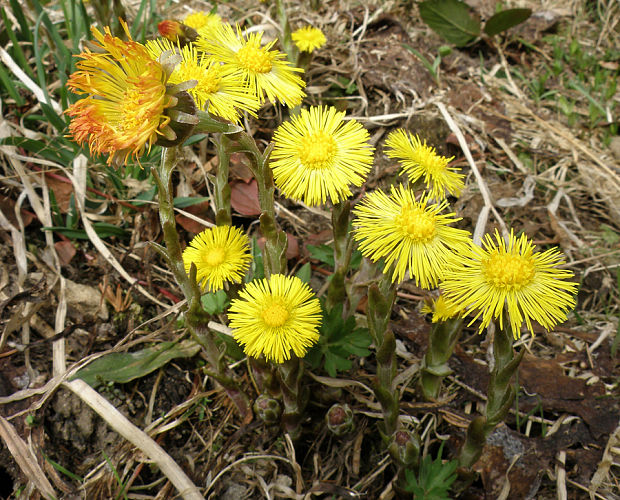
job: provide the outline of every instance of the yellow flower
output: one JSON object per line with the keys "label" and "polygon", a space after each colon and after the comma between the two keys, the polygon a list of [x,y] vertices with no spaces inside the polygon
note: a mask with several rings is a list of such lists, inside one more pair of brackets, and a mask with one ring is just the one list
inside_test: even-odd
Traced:
{"label": "yellow flower", "polygon": [[326,42],[326,38],[321,29],[310,26],[305,26],[294,31],[291,36],[293,41],[299,50],[312,53],[316,49],[321,48]]}
{"label": "yellow flower", "polygon": [[453,157],[448,158],[438,155],[434,148],[426,145],[426,140],[422,143],[417,135],[413,135],[409,132],[402,129],[398,129],[390,133],[386,141],[386,153],[388,157],[400,160],[404,172],[408,175],[410,182],[414,183],[421,178],[428,187],[432,198],[438,199],[444,198],[447,193],[455,196],[459,195],[464,186],[463,175],[458,173],[460,169],[447,166]]}
{"label": "yellow flower", "polygon": [[272,102],[276,100],[290,107],[294,107],[300,104],[305,94],[302,89],[305,85],[304,81],[295,73],[304,71],[299,68],[291,67],[284,54],[277,50],[272,50],[275,40],[263,46],[261,42],[263,32],[243,34],[237,25],[236,32],[229,24],[223,23],[207,37],[200,36],[196,41],[198,48],[212,55],[215,60],[232,65],[242,74],[244,83],[248,85],[251,92],[255,94],[262,103],[265,95]]}
{"label": "yellow flower", "polygon": [[234,338],[243,346],[244,351],[248,356],[257,357],[264,355],[267,359],[280,363],[289,359],[291,349],[297,357],[305,356],[307,349],[318,341],[319,335],[317,331],[321,322],[321,310],[319,301],[309,287],[298,278],[275,274],[269,278],[248,283],[240,293],[239,298],[233,300],[228,315]]}
{"label": "yellow flower", "polygon": [[470,249],[452,270],[446,273],[442,286],[447,298],[475,314],[472,324],[477,318],[482,317],[480,332],[489,325],[491,320],[499,318],[500,328],[503,328],[502,311],[506,308],[514,338],[520,338],[523,321],[532,332],[532,318],[548,330],[557,324],[566,320],[566,313],[575,306],[574,295],[577,290],[577,284],[566,280],[574,275],[571,271],[556,268],[559,264],[563,264],[562,254],[555,248],[540,252],[534,252],[534,245],[524,233],[518,238],[511,232],[507,245],[496,230],[495,241],[487,233],[482,247],[472,244]]}
{"label": "yellow flower", "polygon": [[443,277],[446,267],[456,259],[455,254],[467,250],[469,243],[469,232],[447,225],[461,219],[453,217],[455,213],[443,214],[439,213],[448,206],[446,201],[436,204],[428,204],[428,196],[417,202],[412,191],[401,185],[397,188],[391,187],[391,197],[380,190],[368,194],[354,210],[354,237],[359,243],[359,248],[363,255],[376,262],[380,259],[385,259],[385,270],[395,263],[391,281],[402,282],[407,270],[418,286],[425,288],[434,288]]}
{"label": "yellow flower", "polygon": [[447,300],[443,294],[439,296],[439,297],[428,302],[423,305],[421,311],[424,314],[432,314],[432,323],[443,322],[463,314],[463,309],[459,305]]}
{"label": "yellow flower", "polygon": [[246,235],[238,228],[231,226],[217,226],[205,230],[197,235],[183,252],[183,260],[185,269],[188,274],[192,263],[197,267],[197,282],[202,284],[202,289],[213,292],[222,289],[225,281],[240,282],[245,273],[248,269],[251,259],[249,252],[249,241]]}
{"label": "yellow flower", "polygon": [[92,154],[110,153],[107,163],[114,164],[127,161],[129,156],[137,158],[150,148],[159,135],[175,136],[167,126],[170,120],[164,113],[165,109],[175,104],[175,97],[166,94],[167,73],[162,65],[150,57],[144,46],[132,40],[126,24],[121,22],[130,41],[124,41],[111,35],[109,27],[104,28],[104,35],[93,27],[92,32],[96,40],[94,44],[101,52],[94,53],[87,49],[79,55],[82,60],[77,63],[77,71],[70,76],[67,85],[72,92],[88,96],[72,105],[66,111],[72,118],[69,131],[74,140],[80,144],[87,142]]}
{"label": "yellow flower", "polygon": [[188,26],[196,30],[200,34],[204,35],[214,29],[216,29],[222,23],[221,18],[218,14],[212,13],[208,13],[197,11],[189,14],[184,18],[183,23]]}
{"label": "yellow flower", "polygon": [[362,125],[354,120],[344,121],[345,112],[339,112],[333,107],[312,107],[308,109],[302,109],[300,113],[281,125],[275,132],[273,137],[275,146],[271,155],[271,165],[276,186],[289,198],[300,200],[311,206],[324,203],[329,196],[333,204],[351,195],[349,185],[361,186],[372,166],[374,148],[368,143],[369,135]]}
{"label": "yellow flower", "polygon": [[239,73],[229,65],[225,65],[215,62],[203,53],[199,53],[194,44],[188,44],[180,49],[166,38],[146,42],[147,49],[153,58],[157,58],[166,51],[180,52],[181,61],[175,68],[170,77],[169,82],[175,84],[193,80],[198,83],[188,91],[193,98],[198,108],[203,110],[208,106],[209,113],[233,122],[238,123],[240,119],[239,110],[246,111],[255,116],[260,106],[258,99],[248,92]]}

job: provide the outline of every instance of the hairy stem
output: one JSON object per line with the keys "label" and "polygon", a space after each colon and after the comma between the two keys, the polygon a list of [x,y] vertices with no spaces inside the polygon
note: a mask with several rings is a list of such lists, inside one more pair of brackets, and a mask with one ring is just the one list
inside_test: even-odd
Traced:
{"label": "hairy stem", "polygon": [[332,225],[334,241],[334,260],[335,262],[334,271],[328,288],[326,306],[329,311],[337,304],[343,304],[343,317],[347,317],[349,313],[349,308],[346,302],[345,279],[349,269],[353,247],[353,243],[351,233],[349,232],[350,204],[349,200],[343,200],[334,206],[332,213]]}
{"label": "hairy stem", "polygon": [[513,340],[508,321],[504,318],[502,329],[497,321],[493,346],[494,367],[491,372],[487,394],[487,404],[485,416],[475,418],[469,425],[464,443],[459,456],[459,463],[462,467],[471,468],[480,457],[487,438],[497,425],[505,419],[514,400],[516,391],[511,381],[512,377],[516,372],[523,356],[525,349],[515,356],[512,344]]}
{"label": "hairy stem", "polygon": [[196,280],[196,269],[193,265],[189,277],[185,269],[174,214],[172,180],[172,175],[177,163],[177,148],[164,148],[162,154],[162,160],[160,165],[152,170],[158,189],[159,211],[166,249],[159,247],[159,251],[164,254],[165,259],[169,266],[187,301],[186,324],[193,339],[203,348],[213,372],[214,378],[222,385],[244,419],[251,417],[251,409],[248,396],[242,391],[234,380],[232,373],[224,361],[223,355],[217,347],[212,333],[208,328],[209,314],[202,308],[200,300],[201,293]]}

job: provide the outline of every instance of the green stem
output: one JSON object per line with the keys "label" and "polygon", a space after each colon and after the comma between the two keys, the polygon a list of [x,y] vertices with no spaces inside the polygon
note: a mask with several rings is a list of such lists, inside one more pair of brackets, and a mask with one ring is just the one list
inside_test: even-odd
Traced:
{"label": "green stem", "polygon": [[275,2],[279,23],[282,30],[282,35],[280,39],[283,48],[289,60],[293,64],[295,64],[297,57],[297,50],[292,40],[292,33],[284,0],[276,0]]}
{"label": "green stem", "polygon": [[278,366],[281,382],[283,406],[282,423],[285,431],[289,433],[294,440],[300,436],[301,432],[301,425],[304,411],[308,401],[308,388],[303,386],[302,383],[304,368],[303,361],[294,356],[290,360],[286,361]]}
{"label": "green stem", "polygon": [[375,394],[382,408],[384,419],[382,431],[386,440],[398,429],[399,403],[398,393],[393,383],[396,373],[396,359],[395,352],[396,346],[394,334],[389,328],[389,321],[396,294],[396,287],[392,284],[387,272],[380,281],[369,286],[368,293],[368,326],[376,349],[377,369],[377,377],[374,387]]}
{"label": "green stem", "polygon": [[424,397],[428,400],[436,400],[439,396],[443,378],[452,373],[447,363],[460,336],[462,330],[463,318],[453,318],[442,322],[438,322],[433,324],[430,331],[428,348],[422,363],[421,372],[421,386]]}
{"label": "green stem", "polygon": [[334,260],[335,262],[334,271],[328,288],[326,306],[329,311],[337,304],[343,304],[343,317],[347,317],[349,313],[349,309],[346,303],[345,279],[349,269],[353,246],[353,240],[349,230],[350,214],[350,204],[349,200],[343,200],[335,205],[332,211],[332,223],[334,246]]}
{"label": "green stem", "polygon": [[481,455],[486,439],[499,423],[504,421],[513,403],[516,391],[511,381],[512,377],[517,371],[525,350],[514,356],[513,339],[506,316],[503,322],[503,328],[496,322],[496,326],[493,347],[494,368],[491,372],[487,394],[486,416],[475,418],[469,425],[464,443],[459,456],[459,463],[462,467],[471,468]]}
{"label": "green stem", "polygon": [[231,207],[231,190],[229,181],[230,150],[232,145],[230,140],[227,135],[219,134],[216,139],[217,156],[219,161],[216,174],[213,178],[216,221],[216,226],[228,226],[232,225]]}
{"label": "green stem", "polygon": [[241,390],[234,380],[232,373],[224,361],[223,356],[216,344],[212,333],[208,328],[209,315],[203,309],[200,302],[201,294],[199,287],[196,281],[196,269],[193,265],[189,277],[186,273],[182,257],[182,252],[176,227],[173,202],[172,175],[177,163],[177,148],[163,148],[161,164],[157,167],[153,167],[152,172],[158,188],[159,212],[166,248],[154,245],[158,252],[163,255],[183,293],[187,300],[186,324],[192,337],[204,350],[210,365],[214,372],[214,377],[224,388],[244,419],[251,415],[251,408],[248,396]]}

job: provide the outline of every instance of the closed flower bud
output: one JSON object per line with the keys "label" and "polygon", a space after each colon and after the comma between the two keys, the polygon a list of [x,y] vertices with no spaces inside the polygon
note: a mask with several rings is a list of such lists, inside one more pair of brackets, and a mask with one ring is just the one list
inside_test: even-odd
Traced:
{"label": "closed flower bud", "polygon": [[411,432],[404,430],[397,430],[392,436],[388,449],[391,456],[395,463],[402,467],[411,467],[416,465],[419,460],[420,444],[418,436]]}
{"label": "closed flower bud", "polygon": [[355,424],[353,416],[353,412],[347,404],[336,403],[327,411],[326,418],[327,426],[331,433],[338,437],[340,437],[353,431],[355,427]]}
{"label": "closed flower bud", "polygon": [[279,422],[282,411],[280,403],[276,400],[262,393],[256,400],[254,404],[254,410],[257,416],[267,425],[273,425]]}

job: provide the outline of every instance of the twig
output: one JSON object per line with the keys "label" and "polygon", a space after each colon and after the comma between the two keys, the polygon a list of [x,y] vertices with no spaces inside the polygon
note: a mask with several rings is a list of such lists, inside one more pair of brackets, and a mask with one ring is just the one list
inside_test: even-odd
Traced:
{"label": "twig", "polygon": [[475,177],[484,201],[484,206],[479,215],[474,232],[473,239],[474,243],[479,245],[481,243],[483,234],[487,223],[489,212],[493,212],[496,219],[501,228],[504,237],[508,238],[508,231],[502,218],[493,205],[488,187],[486,183],[481,175],[468,146],[465,138],[459,127],[447,110],[443,103],[437,101],[435,104],[440,111],[451,131],[455,134]]}
{"label": "twig", "polygon": [[69,382],[64,382],[63,386],[69,389],[73,392],[105,420],[110,427],[139,449],[157,465],[163,473],[178,490],[182,498],[189,500],[205,500],[200,491],[172,458],[152,439],[144,432],[133,424],[102,396],[81,379],[76,379]]}

